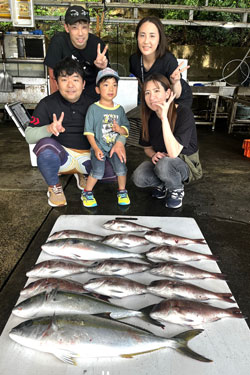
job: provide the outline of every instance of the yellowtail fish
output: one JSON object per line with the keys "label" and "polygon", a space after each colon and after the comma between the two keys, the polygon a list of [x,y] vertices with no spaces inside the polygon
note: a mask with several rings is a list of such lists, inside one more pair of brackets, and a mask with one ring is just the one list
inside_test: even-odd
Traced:
{"label": "yellowtail fish", "polygon": [[156,336],[148,331],[120,322],[97,316],[85,315],[80,316],[61,316],[45,317],[26,321],[20,324],[11,330],[9,334],[10,338],[19,344],[41,352],[50,353],[65,363],[75,365],[84,365],[84,359],[100,357],[114,357],[131,358],[158,350],[163,350],[169,348],[174,349],[185,355],[197,360],[205,362],[210,362],[212,361],[199,354],[191,350],[187,345],[188,341],[202,332],[202,330],[190,330],[171,338],[165,338]]}

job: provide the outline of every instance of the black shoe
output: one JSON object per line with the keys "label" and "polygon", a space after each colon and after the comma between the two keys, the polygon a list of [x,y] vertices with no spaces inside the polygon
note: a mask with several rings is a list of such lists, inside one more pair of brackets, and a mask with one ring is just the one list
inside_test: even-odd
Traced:
{"label": "black shoe", "polygon": [[182,206],[182,202],[184,195],[184,189],[178,189],[170,191],[169,191],[167,195],[165,206],[171,208],[178,208]]}
{"label": "black shoe", "polygon": [[152,191],[152,197],[159,199],[162,199],[166,197],[167,191],[165,187],[165,186],[161,187],[155,187]]}

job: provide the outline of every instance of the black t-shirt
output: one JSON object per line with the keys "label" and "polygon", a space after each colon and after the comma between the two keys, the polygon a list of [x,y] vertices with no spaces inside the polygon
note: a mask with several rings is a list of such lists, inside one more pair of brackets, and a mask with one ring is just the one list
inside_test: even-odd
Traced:
{"label": "black t-shirt", "polygon": [[[177,60],[171,52],[166,52],[164,56],[156,60],[150,69],[147,72],[144,67],[141,67],[141,57],[137,53],[130,56],[129,63],[130,61],[130,71],[135,77],[139,78],[141,82],[143,81],[142,76],[142,68],[143,72],[144,80],[150,75],[154,73],[159,73],[165,76],[170,82],[170,77],[173,72],[178,66]],[[179,104],[185,105],[191,108],[192,102],[192,92],[190,87],[185,80],[181,79],[182,91],[181,96],[174,101]]]}
{"label": "black t-shirt", "polygon": [[66,147],[81,150],[87,150],[91,148],[87,139],[83,134],[84,130],[86,112],[89,106],[93,102],[92,98],[87,95],[84,91],[77,102],[71,103],[64,99],[58,91],[41,100],[33,112],[32,122],[28,126],[35,127],[40,127],[46,125],[48,125],[53,122],[53,114],[55,113],[58,120],[62,112],[64,112],[63,127],[65,128],[65,132],[61,133],[57,137],[52,134],[52,138],[56,139],[60,144]]}
{"label": "black t-shirt", "polygon": [[[196,127],[193,114],[190,108],[183,106],[179,105],[177,109],[177,115],[175,127],[174,132],[174,136],[179,143],[183,146],[181,153],[187,155],[191,155],[198,150],[197,140],[197,136]],[[149,141],[145,141],[141,137],[139,143],[144,147],[152,147],[155,152],[167,152],[164,142],[162,130],[162,125],[161,121],[158,117],[154,111],[149,120]]]}
{"label": "black t-shirt", "polygon": [[[61,32],[54,35],[50,42],[46,56],[44,62],[48,67],[53,68],[55,67],[56,63],[65,57],[71,57],[78,60],[82,65],[84,69],[85,73],[85,77],[86,83],[85,90],[86,94],[91,95],[96,101],[100,97],[96,94],[95,89],[96,83],[95,83],[97,74],[99,70],[94,64],[94,62],[97,56],[97,46],[100,42],[102,52],[105,46],[104,42],[98,37],[90,33],[88,39],[86,47],[83,49],[78,49],[74,47],[67,32]],[[106,53],[106,57],[108,58],[108,53]]]}

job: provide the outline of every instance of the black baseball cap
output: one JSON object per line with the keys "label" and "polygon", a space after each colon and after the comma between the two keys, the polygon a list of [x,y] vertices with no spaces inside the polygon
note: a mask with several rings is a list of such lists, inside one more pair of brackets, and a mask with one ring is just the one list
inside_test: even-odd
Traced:
{"label": "black baseball cap", "polygon": [[65,14],[65,23],[71,25],[82,20],[87,22],[90,23],[89,11],[80,6],[77,6],[73,5],[75,6],[70,6],[67,10]]}

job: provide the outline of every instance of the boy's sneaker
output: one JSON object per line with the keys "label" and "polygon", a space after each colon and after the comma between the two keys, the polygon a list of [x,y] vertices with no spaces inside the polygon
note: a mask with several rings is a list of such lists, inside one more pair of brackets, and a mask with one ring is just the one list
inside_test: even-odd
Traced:
{"label": "boy's sneaker", "polygon": [[118,190],[117,194],[118,200],[118,204],[121,205],[129,205],[130,203],[130,201],[127,190],[123,189],[125,190]]}
{"label": "boy's sneaker", "polygon": [[178,208],[182,206],[182,202],[184,195],[184,189],[176,189],[171,191],[170,192],[169,190],[167,194],[165,206],[171,208]]}
{"label": "boy's sneaker", "polygon": [[84,174],[76,173],[74,175],[76,179],[78,189],[83,190],[87,187],[86,186],[87,179]]}
{"label": "boy's sneaker", "polygon": [[155,187],[152,191],[152,197],[159,199],[161,199],[165,198],[167,194],[167,190],[166,190],[165,186],[161,187]]}
{"label": "boy's sneaker", "polygon": [[57,185],[51,186],[48,187],[48,193],[47,191],[48,200],[48,204],[53,207],[58,207],[67,205],[67,203],[63,190],[62,185],[58,184]]}
{"label": "boy's sneaker", "polygon": [[97,203],[92,192],[93,191],[83,191],[81,197],[81,199],[83,203],[84,207],[96,207],[97,205]]}

